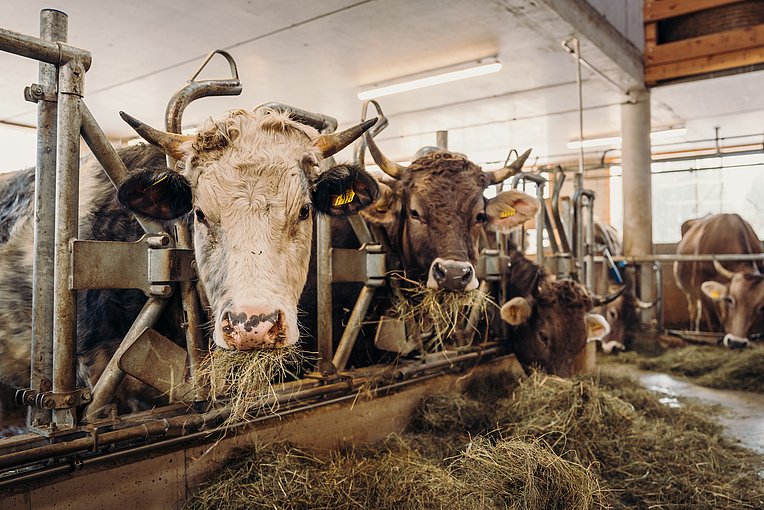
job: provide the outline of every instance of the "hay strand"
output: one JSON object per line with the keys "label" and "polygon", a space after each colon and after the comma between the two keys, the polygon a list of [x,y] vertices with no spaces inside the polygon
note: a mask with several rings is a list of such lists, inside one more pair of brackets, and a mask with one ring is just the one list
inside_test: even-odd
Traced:
{"label": "hay strand", "polygon": [[274,402],[274,392],[273,385],[281,383],[288,377],[292,378],[304,355],[295,345],[287,348],[262,350],[242,351],[215,349],[203,360],[196,372],[201,381],[209,381],[210,398],[214,403],[224,398],[229,402],[231,412],[224,424],[229,424],[250,418],[261,408],[270,402]]}

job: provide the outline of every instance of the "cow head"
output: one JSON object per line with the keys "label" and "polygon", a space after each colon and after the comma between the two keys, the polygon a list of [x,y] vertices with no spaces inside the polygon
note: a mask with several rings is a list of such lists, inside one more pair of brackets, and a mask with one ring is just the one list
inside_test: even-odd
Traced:
{"label": "cow head", "polygon": [[119,186],[118,197],[122,205],[139,214],[162,220],[169,220],[186,215],[193,224],[194,249],[200,286],[210,307],[214,342],[222,348],[244,350],[276,348],[295,344],[298,340],[297,303],[307,278],[314,212],[332,215],[347,215],[371,203],[379,195],[376,181],[361,168],[345,165],[319,170],[322,161],[349,144],[374,123],[374,119],[339,133],[321,136],[315,129],[292,120],[287,114],[265,109],[232,111],[226,119],[204,123],[196,135],[184,136],[157,131],[124,114],[123,118],[147,141],[158,146],[179,162],[180,171],[147,169],[133,174]]}
{"label": "cow head", "polygon": [[562,376],[572,375],[573,360],[589,341],[600,340],[610,332],[609,324],[600,314],[587,313],[593,306],[592,299],[583,286],[572,280],[554,280],[547,278],[527,296],[517,296],[506,302],[501,309],[501,318],[514,327],[513,344],[515,353],[522,364],[539,366],[544,371]]}
{"label": "cow head", "polygon": [[506,232],[532,218],[539,210],[539,201],[526,194],[515,190],[499,193],[495,198],[487,199],[482,195],[487,186],[499,183],[520,170],[530,151],[525,153],[509,166],[493,172],[486,172],[462,155],[439,149],[418,152],[419,156],[407,167],[392,162],[381,153],[371,137],[367,136],[368,147],[376,163],[391,178],[380,183],[381,197],[374,205],[363,210],[360,214],[371,223],[383,227],[386,231],[393,251],[400,257],[405,270],[426,281],[428,287],[458,291],[475,290],[478,286],[475,268],[479,252],[478,241],[483,229]]}
{"label": "cow head", "polygon": [[725,334],[723,342],[725,346],[732,348],[740,348],[748,346],[750,342],[748,336],[754,326],[760,326],[764,313],[764,276],[758,272],[758,268],[753,272],[731,272],[714,260],[714,265],[721,276],[728,280],[725,284],[713,280],[702,282],[701,291],[716,304],[719,315]]}

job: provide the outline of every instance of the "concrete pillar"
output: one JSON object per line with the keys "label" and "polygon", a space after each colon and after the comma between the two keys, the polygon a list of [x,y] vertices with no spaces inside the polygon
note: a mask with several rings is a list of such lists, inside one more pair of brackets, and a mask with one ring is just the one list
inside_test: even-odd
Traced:
{"label": "concrete pillar", "polygon": [[[651,123],[650,92],[643,89],[630,90],[629,101],[623,104],[621,108],[622,162],[623,204],[624,208],[623,237],[624,251],[625,255],[640,255],[653,254],[652,228],[651,165],[651,150],[650,137]],[[652,264],[644,264],[638,274],[637,286],[639,297],[646,301],[655,299]],[[649,310],[642,315],[642,323],[649,323],[655,316],[655,310]]]}

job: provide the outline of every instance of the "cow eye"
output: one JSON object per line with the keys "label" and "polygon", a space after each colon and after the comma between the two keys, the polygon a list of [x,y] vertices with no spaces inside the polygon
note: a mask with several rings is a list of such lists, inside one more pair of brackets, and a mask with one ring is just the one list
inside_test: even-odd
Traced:
{"label": "cow eye", "polygon": [[487,216],[484,212],[481,212],[477,214],[476,218],[476,222],[479,223],[485,223],[488,221],[488,217]]}
{"label": "cow eye", "polygon": [[202,210],[196,207],[195,211],[195,215],[197,220],[202,223],[206,223],[206,217]]}
{"label": "cow eye", "polygon": [[417,210],[413,209],[411,209],[410,212],[410,217],[414,219],[419,220],[421,219],[421,217]]}
{"label": "cow eye", "polygon": [[311,208],[310,204],[304,204],[300,209],[298,215],[299,220],[305,220],[310,216]]}

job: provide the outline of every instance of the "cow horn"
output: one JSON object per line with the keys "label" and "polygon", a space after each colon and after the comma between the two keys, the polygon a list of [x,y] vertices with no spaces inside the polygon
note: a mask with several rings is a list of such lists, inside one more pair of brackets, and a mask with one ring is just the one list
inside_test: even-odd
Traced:
{"label": "cow horn", "polygon": [[531,149],[528,149],[511,164],[500,169],[490,172],[483,172],[487,177],[490,184],[498,184],[521,171],[523,165],[531,153]]}
{"label": "cow horn", "polygon": [[600,296],[596,294],[592,294],[592,298],[593,306],[602,306],[610,303],[622,295],[626,288],[623,284],[621,287],[612,293],[605,296]]}
{"label": "cow horn", "polygon": [[656,306],[656,301],[650,302],[643,301],[638,298],[634,297],[634,303],[636,307],[637,308],[643,310],[647,310],[652,308]]}
{"label": "cow horn", "polygon": [[388,175],[396,179],[401,179],[407,168],[387,158],[380,150],[371,136],[368,133],[365,135],[368,148],[376,164]]}
{"label": "cow horn", "polygon": [[717,272],[723,277],[727,279],[732,279],[733,275],[734,277],[734,272],[730,271],[723,266],[718,260],[714,259],[713,262],[714,267]]}
{"label": "cow horn", "polygon": [[127,123],[145,140],[151,144],[160,148],[168,155],[177,160],[181,160],[184,155],[180,148],[183,143],[195,139],[193,135],[182,135],[160,131],[145,124],[124,112],[120,111],[119,113],[122,119]]}
{"label": "cow horn", "polygon": [[334,133],[321,135],[314,141],[314,145],[320,150],[325,158],[332,156],[350,144],[362,135],[377,122],[377,117],[374,117],[342,131]]}

